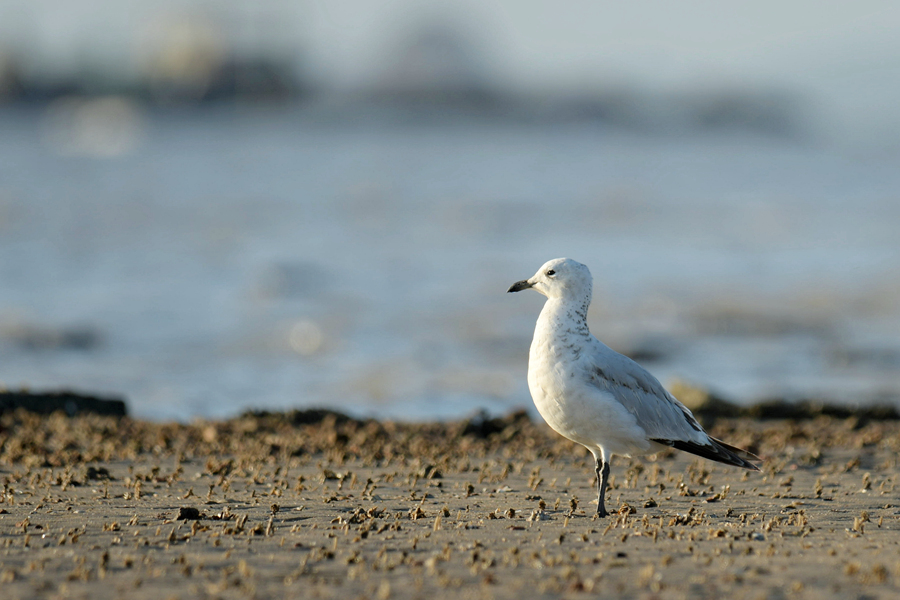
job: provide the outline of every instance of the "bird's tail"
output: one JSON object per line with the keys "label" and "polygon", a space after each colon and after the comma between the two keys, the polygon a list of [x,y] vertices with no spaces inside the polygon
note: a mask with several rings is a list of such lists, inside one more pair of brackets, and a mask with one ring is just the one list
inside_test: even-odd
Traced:
{"label": "bird's tail", "polygon": [[690,441],[654,439],[652,441],[714,461],[744,468],[750,470],[759,471],[758,467],[750,461],[762,461],[759,457],[748,451],[732,446],[709,436],[710,444],[700,444]]}

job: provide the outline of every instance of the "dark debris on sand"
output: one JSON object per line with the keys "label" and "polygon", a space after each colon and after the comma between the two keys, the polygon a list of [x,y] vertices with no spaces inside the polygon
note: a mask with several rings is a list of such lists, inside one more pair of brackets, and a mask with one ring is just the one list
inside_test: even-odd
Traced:
{"label": "dark debris on sand", "polygon": [[0,414],[0,597],[115,599],[375,598],[390,599],[483,597],[498,600],[611,597],[648,599],[793,597],[798,599],[895,598],[900,592],[897,496],[900,421],[819,416],[801,420],[716,419],[709,433],[763,456],[762,473],[751,473],[675,452],[632,459],[616,456],[610,486],[613,514],[604,520],[595,517],[593,463],[586,451],[520,412],[494,418],[483,415],[448,423],[399,423],[360,419],[324,410],[245,414],[229,420],[171,424],[92,414],[38,414],[21,409]]}
{"label": "dark debris on sand", "polygon": [[[0,464],[59,466],[81,462],[102,462],[133,459],[144,454],[190,458],[221,456],[275,461],[291,457],[320,456],[338,465],[351,459],[373,464],[419,462],[437,466],[442,471],[454,472],[489,454],[525,461],[584,454],[581,447],[559,436],[521,410],[493,419],[482,414],[466,420],[430,423],[404,423],[354,418],[328,410],[247,413],[225,421],[198,421],[188,424],[147,422],[124,417],[84,414],[71,417],[60,410],[47,416],[20,409],[0,415]],[[764,457],[782,452],[786,446],[812,453],[831,447],[861,447],[881,443],[899,444],[900,422],[890,419],[878,419],[866,414],[863,418],[822,415],[804,419],[777,419],[717,418],[709,430],[712,435]],[[95,469],[87,476],[99,480],[109,475]]]}

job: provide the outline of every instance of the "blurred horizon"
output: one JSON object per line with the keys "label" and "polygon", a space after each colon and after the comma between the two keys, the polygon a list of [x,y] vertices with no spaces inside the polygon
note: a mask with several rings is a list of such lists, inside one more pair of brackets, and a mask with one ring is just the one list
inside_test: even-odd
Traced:
{"label": "blurred horizon", "polygon": [[457,109],[483,117],[531,120],[596,120],[645,132],[663,133],[730,128],[836,143],[896,148],[900,129],[900,6],[884,0],[848,4],[805,1],[785,4],[769,0],[736,7],[695,0],[674,5],[656,2],[581,2],[562,9],[548,2],[515,3],[510,0],[457,3],[347,0],[332,2],[157,0],[138,2],[40,0],[28,2],[0,1],[0,104],[46,102],[75,95],[128,97],[152,106],[180,106],[235,98],[251,103],[267,100],[313,107],[330,119],[370,105],[443,111]]}
{"label": "blurred horizon", "polygon": [[637,358],[665,384],[680,378],[742,403],[771,398],[827,400],[847,404],[900,403],[900,246],[895,229],[900,220],[900,7],[887,2],[725,5],[711,2],[582,3],[564,8],[544,2],[285,2],[0,0],[0,385],[124,395],[135,416],[157,419],[230,416],[246,409],[326,407],[368,416],[415,419],[452,418],[483,408],[496,413],[531,404],[525,381],[528,346],[541,303],[538,295],[505,295],[507,287],[553,257],[568,256],[589,265],[595,278],[591,331],[610,346]]}

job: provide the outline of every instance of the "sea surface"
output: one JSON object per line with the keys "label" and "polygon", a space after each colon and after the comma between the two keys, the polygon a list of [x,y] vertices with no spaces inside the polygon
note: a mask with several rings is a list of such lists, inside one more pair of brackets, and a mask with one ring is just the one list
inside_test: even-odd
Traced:
{"label": "sea surface", "polygon": [[590,323],[595,336],[635,357],[667,384],[678,378],[743,403],[765,398],[814,398],[848,404],[900,401],[900,150],[851,147],[806,137],[767,137],[738,132],[650,134],[615,130],[595,123],[529,123],[473,118],[417,120],[313,114],[292,108],[226,107],[154,110],[114,100],[107,103],[0,109],[0,382],[9,388],[72,389],[125,397],[134,416],[159,420],[225,417],[248,410],[326,407],[361,415],[414,420],[461,417],[483,407],[493,414],[531,405],[525,380],[528,346],[543,298],[536,294],[505,294],[510,283],[530,276],[548,259],[566,255],[589,265],[596,281]]}

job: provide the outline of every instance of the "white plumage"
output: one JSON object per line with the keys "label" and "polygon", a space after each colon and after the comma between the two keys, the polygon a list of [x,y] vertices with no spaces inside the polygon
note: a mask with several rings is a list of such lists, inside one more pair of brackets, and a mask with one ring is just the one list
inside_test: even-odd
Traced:
{"label": "white plumage", "polygon": [[652,454],[669,446],[728,464],[754,470],[759,469],[738,454],[754,456],[711,437],[703,430],[689,410],[664,389],[656,378],[635,362],[611,349],[591,335],[586,320],[592,294],[592,278],[587,266],[570,259],[560,258],[546,262],[532,278],[514,283],[508,292],[533,289],[548,297],[537,322],[529,355],[528,384],[535,404],[542,417],[559,434],[588,448],[595,457],[598,482],[598,515],[606,516],[605,493],[611,455]]}

